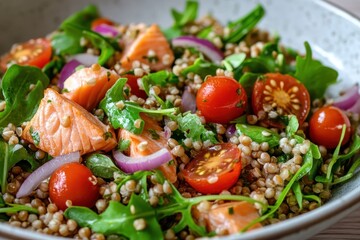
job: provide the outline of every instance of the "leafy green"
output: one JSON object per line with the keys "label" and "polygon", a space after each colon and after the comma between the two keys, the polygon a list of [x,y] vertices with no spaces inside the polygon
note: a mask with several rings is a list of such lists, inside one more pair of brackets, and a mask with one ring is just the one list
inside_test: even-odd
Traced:
{"label": "leafy green", "polygon": [[230,43],[234,43],[238,42],[244,38],[257,24],[262,18],[264,16],[265,12],[264,8],[259,4],[253,10],[243,17],[233,22],[230,22],[227,27],[230,28],[230,34],[224,40],[225,42]]}
{"label": "leafy green", "polygon": [[306,55],[303,59],[300,55],[296,59],[296,69],[295,76],[299,81],[303,83],[309,92],[311,99],[323,98],[325,92],[328,87],[332,84],[336,83],[338,75],[337,71],[329,67],[323,65],[320,61],[312,59],[312,51],[310,46],[308,42],[305,42]]}
{"label": "leafy green", "polygon": [[62,57],[56,56],[52,58],[52,60],[43,67],[42,71],[46,74],[49,79],[53,79],[57,74],[59,74],[65,63],[65,61]]}
{"label": "leafy green", "polygon": [[188,113],[183,113],[185,114],[180,114],[178,115],[174,118],[178,124],[178,129],[184,133],[186,137],[191,139],[194,141],[205,141],[209,140],[212,143],[216,143],[218,142],[216,138],[215,133],[209,130],[207,130],[201,122],[200,118],[196,114]]}
{"label": "leafy green", "polygon": [[243,63],[246,58],[246,54],[244,53],[236,53],[238,54],[233,54],[225,58],[222,62],[222,63],[228,71],[233,71],[233,69],[237,68]]}
{"label": "leafy green", "polygon": [[303,198],[310,201],[315,201],[317,202],[320,207],[321,205],[321,198],[319,196],[315,195],[303,195]]}
{"label": "leafy green", "polygon": [[360,158],[359,158],[355,161],[354,161],[350,168],[345,175],[341,177],[334,180],[332,184],[333,185],[337,184],[342,183],[348,180],[354,176],[355,172],[360,166]]}
{"label": "leafy green", "polygon": [[63,21],[63,22],[60,27],[62,29],[64,26],[65,25],[69,23],[73,24],[77,24],[77,25],[87,29],[90,29],[92,21],[99,17],[99,15],[97,7],[94,5],[88,5],[88,6],[81,10],[73,14]]}
{"label": "leafy green", "polygon": [[44,90],[49,85],[49,80],[45,74],[37,67],[26,66],[12,65],[6,72],[2,80],[1,85],[2,93],[6,102],[6,106],[4,111],[0,112],[0,127],[6,127],[10,121],[15,125],[19,125],[25,121],[29,121],[36,112],[41,99],[42,99]]}
{"label": "leafy green", "polygon": [[292,115],[291,115],[289,119],[289,122],[287,126],[286,127],[286,131],[285,129],[287,136],[293,136],[295,134],[299,127],[299,123],[296,116]]}
{"label": "leafy green", "polygon": [[292,189],[296,199],[300,209],[300,211],[303,207],[302,203],[303,197],[303,195],[301,190],[300,185],[298,181],[295,181],[293,185],[292,184]]}
{"label": "leafy green", "polygon": [[[249,99],[252,95],[252,93],[253,87],[257,79],[261,78],[261,75],[256,73],[247,72],[243,74],[239,80],[239,83],[242,85],[246,92]],[[236,77],[235,79],[237,79]]]}
{"label": "leafy green", "polygon": [[270,149],[279,145],[280,138],[279,134],[275,132],[263,127],[250,125],[242,124],[236,124],[236,128],[239,134],[243,134],[249,137],[254,141],[258,143],[268,142]]}
{"label": "leafy green", "polygon": [[[120,78],[108,91],[104,99],[100,103],[100,108],[104,110],[108,117],[112,125],[115,129],[119,128],[123,128],[128,130],[136,134],[140,134],[142,132],[144,125],[144,121],[141,121],[140,127],[138,129],[135,125],[135,120],[141,119],[140,114],[141,112],[145,113],[154,114],[168,115],[172,115],[178,110],[175,108],[156,110],[146,109],[141,107],[137,104],[133,102],[126,100],[123,91],[125,85],[128,80],[125,78]],[[124,108],[120,109],[116,104],[121,101],[124,103]]]}
{"label": "leafy green", "polygon": [[113,162],[110,157],[100,153],[93,153],[93,154],[86,156],[86,166],[91,170],[94,175],[100,177],[108,179],[113,179],[114,173],[118,173],[123,174],[120,170]]}
{"label": "leafy green", "polygon": [[221,67],[211,62],[209,62],[203,59],[203,58],[199,58],[194,61],[193,65],[191,65],[182,70],[181,73],[184,77],[185,76],[189,73],[193,73],[198,75],[202,78],[204,79],[205,77],[209,75],[213,76],[216,75],[216,70]]}
{"label": "leafy green", "polygon": [[35,160],[32,155],[28,153],[26,149],[21,145],[20,144],[14,145],[10,145],[4,141],[0,139],[0,156],[2,156],[0,159],[0,175],[1,191],[5,193],[6,189],[8,174],[9,170],[22,160],[26,161],[31,165],[30,169],[33,170],[37,167],[38,167],[38,163]]}

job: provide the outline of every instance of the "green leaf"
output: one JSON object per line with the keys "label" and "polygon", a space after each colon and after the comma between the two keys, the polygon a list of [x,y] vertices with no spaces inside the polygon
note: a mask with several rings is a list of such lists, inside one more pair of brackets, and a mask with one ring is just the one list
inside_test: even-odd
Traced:
{"label": "green leaf", "polygon": [[261,75],[256,73],[246,72],[247,73],[243,74],[239,80],[239,83],[242,85],[246,92],[248,97],[250,98],[252,94],[253,87],[257,79],[258,79],[262,76]]}
{"label": "green leaf", "polygon": [[337,184],[342,183],[352,178],[354,175],[356,171],[360,166],[360,158],[359,158],[355,161],[354,161],[347,173],[343,176],[339,178],[334,180],[332,184],[333,185]]}
{"label": "green leaf", "polygon": [[294,135],[298,129],[299,127],[299,123],[296,116],[292,115],[291,114],[288,125],[286,127],[286,132],[287,136],[291,136],[290,137]]}
{"label": "green leaf", "polygon": [[310,46],[308,42],[305,42],[306,55],[303,59],[300,55],[296,59],[296,69],[295,76],[299,81],[303,83],[309,92],[310,96],[312,100],[320,98],[323,98],[326,90],[330,85],[336,83],[338,75],[337,71],[329,67],[323,65],[320,61],[312,59],[312,51]]}
{"label": "green leaf", "polygon": [[62,57],[55,56],[52,60],[43,67],[42,71],[46,74],[49,79],[53,79],[57,74],[59,74],[63,67],[65,63],[65,61]]}
{"label": "green leaf", "polygon": [[[88,226],[95,232],[102,233],[105,235],[117,234],[127,237],[131,240],[146,239],[152,240],[153,239],[162,239],[163,236],[161,228],[156,218],[156,211],[144,200],[140,197],[134,194],[132,194],[129,204],[125,206],[118,202],[110,201],[109,205],[103,213],[99,215],[87,208],[81,207],[70,207],[65,212],[66,217],[74,220],[82,227]],[[135,229],[134,225],[134,221],[139,219],[144,219],[146,223],[146,227],[142,230]],[[132,213],[131,208],[135,209],[135,213]]]}
{"label": "green leaf", "polygon": [[270,149],[279,145],[280,138],[279,134],[275,132],[263,127],[250,125],[242,124],[236,124],[236,128],[239,134],[243,134],[249,137],[254,141],[258,143],[268,142]]}
{"label": "green leaf", "polygon": [[21,211],[26,211],[30,213],[33,213],[38,214],[38,210],[36,209],[35,208],[20,204],[9,204],[8,203],[9,207],[4,207],[0,208],[0,213],[15,213]]}
{"label": "green leaf", "polygon": [[296,199],[299,206],[300,210],[302,210],[303,206],[302,204],[303,196],[300,186],[299,182],[297,181],[296,180],[292,186],[292,189]]}
{"label": "green leaf", "polygon": [[240,66],[244,61],[246,58],[246,54],[244,53],[236,53],[238,54],[233,54],[225,58],[222,62],[226,69],[226,70],[231,71],[236,68],[240,67]]}
{"label": "green leaf", "polygon": [[34,160],[33,156],[27,152],[27,151],[22,145],[18,144],[14,145],[10,145],[4,141],[0,139],[0,156],[2,156],[0,159],[0,175],[1,191],[5,193],[7,183],[8,173],[11,168],[21,161],[26,161],[30,164],[31,168],[29,169],[34,170],[37,166],[38,168],[38,163]]}
{"label": "green leaf", "polygon": [[341,146],[342,143],[345,135],[346,129],[347,128],[345,124],[342,127],[342,131],[340,139],[338,144],[334,151],[332,158],[328,166],[326,176],[326,178],[329,182],[332,178],[333,172],[333,167],[336,162],[337,162]]}
{"label": "green leaf", "polygon": [[121,172],[119,168],[114,164],[110,157],[107,156],[103,154],[97,153],[93,153],[93,154],[86,156],[86,165],[91,171],[94,175],[100,177],[108,179],[113,179],[114,173],[119,173],[125,175],[125,174]]}
{"label": "green leaf", "polygon": [[205,141],[209,140],[211,143],[215,143],[219,142],[217,141],[215,133],[209,130],[207,130],[201,122],[200,118],[195,114],[189,113],[185,113],[185,114],[176,116],[175,119],[177,121],[178,125],[178,129],[184,133],[185,137],[192,139],[194,141]]}
{"label": "green leaf", "polygon": [[205,77],[209,75],[213,76],[216,75],[216,70],[219,68],[223,68],[211,62],[208,62],[201,58],[199,58],[194,61],[193,65],[189,66],[181,71],[181,73],[184,77],[185,76],[189,73],[193,73],[198,75],[202,78],[204,79]]}
{"label": "green leaf", "polygon": [[314,201],[318,203],[319,206],[321,206],[321,198],[319,196],[315,195],[303,195],[303,198],[310,201]]}
{"label": "green leaf", "polygon": [[65,25],[69,23],[74,24],[76,24],[84,28],[89,29],[90,29],[92,21],[99,17],[99,14],[96,6],[94,5],[88,5],[88,6],[81,10],[73,14],[63,21],[63,22],[60,27],[62,29],[64,26]]}
{"label": "green leaf", "polygon": [[10,122],[17,126],[26,121],[29,121],[36,112],[41,99],[42,99],[44,90],[49,85],[49,80],[45,74],[37,67],[26,66],[12,65],[6,72],[2,80],[1,85],[2,93],[6,102],[6,107],[0,114],[0,127],[5,127]]}
{"label": "green leaf", "polygon": [[[120,78],[107,92],[105,98],[101,101],[99,105],[101,109],[103,109],[109,118],[111,124],[115,129],[122,128],[126,129],[136,134],[140,134],[144,127],[144,121],[142,121],[138,129],[135,125],[135,121],[139,119],[141,120],[140,114],[141,112],[153,114],[172,115],[178,110],[174,108],[157,110],[146,109],[141,107],[137,104],[133,102],[126,100],[123,91],[123,89],[127,81],[127,78]],[[125,104],[123,109],[118,108],[116,104],[121,101]]]}
{"label": "green leaf", "polygon": [[181,27],[192,21],[196,20],[197,16],[198,8],[198,3],[197,1],[187,0],[186,3],[185,9],[183,13],[181,13],[173,9],[171,11],[173,18],[175,21],[175,25]]}
{"label": "green leaf", "polygon": [[234,22],[230,22],[227,27],[229,27],[231,32],[228,37],[227,37],[223,40],[228,43],[236,43],[243,39],[257,24],[262,18],[264,16],[265,12],[264,8],[260,5],[257,5],[253,10],[243,17],[239,19]]}

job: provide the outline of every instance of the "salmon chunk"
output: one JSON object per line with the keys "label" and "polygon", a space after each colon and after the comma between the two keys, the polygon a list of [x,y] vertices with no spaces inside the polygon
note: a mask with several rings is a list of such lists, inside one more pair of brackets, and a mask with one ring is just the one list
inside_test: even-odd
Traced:
{"label": "salmon chunk", "polygon": [[[157,122],[157,121],[151,118],[144,114],[141,114],[141,117],[145,122],[143,131],[139,136],[124,129],[119,129],[119,139],[124,140],[130,140],[130,145],[126,153],[131,157],[140,157],[144,156],[149,155],[158,151],[163,148],[168,148],[167,141],[163,133],[162,129]],[[176,166],[170,163],[165,163],[158,168],[170,182],[173,183],[177,181]],[[145,144],[145,147],[141,147],[141,144]]]}
{"label": "salmon chunk", "polygon": [[51,88],[45,90],[44,96],[36,113],[24,130],[22,137],[26,140],[34,144],[40,149],[55,157],[56,156],[78,151],[81,155],[98,150],[109,151],[113,149],[117,144],[115,133],[110,127],[104,124],[86,110],[79,105],[66,98]]}
{"label": "salmon chunk", "polygon": [[63,95],[67,98],[77,103],[89,111],[95,108],[104,97],[106,93],[114,84],[120,77],[115,71],[104,68],[97,64],[94,64],[90,67],[84,68],[79,70],[74,73],[68,78],[64,82],[64,91]]}
{"label": "salmon chunk", "polygon": [[172,50],[166,38],[158,26],[154,24],[151,26],[138,36],[132,44],[126,45],[123,56],[120,63],[122,67],[128,70],[133,69],[132,64],[134,61],[138,61],[147,65],[151,68],[149,69],[156,71],[168,68],[171,66],[174,60],[174,55]]}

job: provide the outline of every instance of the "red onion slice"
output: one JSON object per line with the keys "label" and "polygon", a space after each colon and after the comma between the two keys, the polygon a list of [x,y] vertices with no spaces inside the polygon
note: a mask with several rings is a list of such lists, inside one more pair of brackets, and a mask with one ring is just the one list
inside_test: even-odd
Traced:
{"label": "red onion slice", "polygon": [[360,97],[358,84],[356,84],[356,85],[345,91],[344,95],[339,96],[338,98],[334,99],[333,106],[335,106],[341,109],[346,110],[352,107],[357,101]]}
{"label": "red onion slice", "polygon": [[185,87],[184,91],[182,95],[181,107],[181,111],[184,112],[190,111],[191,113],[195,113],[196,111],[197,106],[196,105],[196,96],[191,91],[190,93],[189,87]]}
{"label": "red onion slice", "polygon": [[103,23],[96,26],[92,29],[93,31],[98,33],[104,36],[109,37],[115,37],[120,34],[119,33],[116,28],[110,25],[106,24]]}
{"label": "red onion slice", "polygon": [[346,110],[346,111],[354,113],[359,113],[360,115],[360,97],[351,107]]}
{"label": "red onion slice", "polygon": [[61,71],[59,75],[59,77],[57,85],[60,89],[63,89],[64,84],[65,80],[75,72],[76,68],[80,65],[83,65],[78,60],[74,59],[71,60],[65,64]]}
{"label": "red onion slice", "polygon": [[172,160],[172,156],[168,149],[164,148],[163,148],[158,151],[152,154],[146,156],[140,157],[129,157],[125,155],[120,151],[113,151],[113,155],[115,160],[116,165],[121,168],[124,172],[129,173],[131,173],[142,170],[152,170],[158,167],[163,164],[168,162]]}
{"label": "red onion slice", "polygon": [[81,53],[79,54],[73,55],[68,58],[67,60],[70,61],[74,59],[78,61],[83,65],[88,67],[98,62],[98,58],[100,57],[87,53]]}
{"label": "red onion slice", "polygon": [[30,195],[33,190],[44,180],[48,178],[53,172],[61,166],[67,163],[75,162],[79,162],[80,158],[80,153],[78,152],[75,152],[64,155],[58,156],[47,162],[38,168],[26,178],[26,179],[22,184],[16,195],[16,198],[19,198]]}
{"label": "red onion slice", "polygon": [[228,140],[230,140],[230,138],[234,136],[238,136],[238,132],[236,130],[235,124],[231,124],[231,126],[230,124],[226,130],[225,134]]}
{"label": "red onion slice", "polygon": [[224,57],[223,52],[222,52],[211,42],[205,39],[201,39],[193,36],[183,36],[176,38],[172,39],[172,45],[176,47],[193,47],[197,49],[209,58],[211,61],[219,63]]}

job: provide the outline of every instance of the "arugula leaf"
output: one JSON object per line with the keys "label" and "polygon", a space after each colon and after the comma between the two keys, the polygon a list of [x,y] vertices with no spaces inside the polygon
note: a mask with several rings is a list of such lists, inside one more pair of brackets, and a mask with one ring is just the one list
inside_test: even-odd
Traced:
{"label": "arugula leaf", "polygon": [[37,167],[38,167],[38,163],[35,160],[32,155],[30,155],[27,151],[22,145],[18,144],[14,145],[10,145],[4,141],[0,139],[0,155],[2,156],[0,159],[0,177],[1,191],[5,193],[6,189],[8,174],[9,170],[19,162],[23,160],[28,162],[30,165],[30,169],[33,170]]}
{"label": "arugula leaf", "polygon": [[42,70],[47,76],[49,79],[53,79],[62,69],[65,64],[65,60],[61,57],[57,56],[54,56],[52,60],[43,67]]}
{"label": "arugula leaf", "polygon": [[254,141],[258,143],[268,142],[270,149],[279,145],[280,138],[279,134],[275,132],[263,127],[250,125],[242,124],[236,124],[236,128],[239,134],[243,134],[249,137]]}
{"label": "arugula leaf", "polygon": [[360,158],[359,158],[355,161],[354,161],[347,173],[343,176],[339,178],[334,180],[332,184],[332,185],[336,185],[337,184],[342,183],[350,179],[354,176],[355,172],[360,166]]}
{"label": "arugula leaf", "polygon": [[0,114],[0,127],[6,127],[10,121],[15,125],[19,125],[25,121],[29,121],[36,112],[41,99],[42,99],[44,90],[49,85],[49,80],[45,74],[37,67],[26,66],[12,65],[6,72],[2,80],[1,85],[2,93],[6,102],[6,107]]}
{"label": "arugula leaf", "polygon": [[246,54],[244,53],[240,53],[236,54],[233,54],[225,58],[222,62],[223,65],[225,66],[226,70],[231,71],[236,68],[237,68],[243,63],[246,58]]}
{"label": "arugula leaf", "polygon": [[[246,92],[248,97],[250,98],[252,94],[253,87],[257,79],[261,78],[261,75],[256,73],[246,72],[247,73],[243,74],[239,80],[239,83],[242,85]],[[235,79],[237,79],[236,77]]]}
{"label": "arugula leaf", "polygon": [[312,51],[310,46],[308,42],[305,42],[306,55],[303,59],[300,55],[296,59],[296,69],[295,76],[299,81],[303,83],[309,92],[311,99],[323,98],[326,90],[330,85],[336,83],[338,75],[337,71],[329,67],[323,65],[320,61],[312,59]]}
{"label": "arugula leaf", "polygon": [[296,199],[299,206],[300,210],[302,210],[303,206],[302,204],[303,196],[300,186],[299,182],[297,181],[296,180],[292,186],[292,189]]}
{"label": "arugula leaf", "polygon": [[320,207],[321,205],[321,198],[319,196],[315,195],[303,195],[303,198],[307,200],[314,201],[316,201]]}
{"label": "arugula leaf", "polygon": [[[137,104],[133,102],[126,100],[123,91],[123,89],[127,81],[127,78],[120,78],[108,91],[104,99],[99,104],[100,108],[104,110],[108,117],[112,125],[116,129],[121,127],[128,130],[136,134],[140,134],[144,127],[144,121],[142,121],[138,129],[135,125],[135,120],[141,119],[140,114],[141,112],[145,113],[167,115],[169,116],[174,114],[178,110],[175,108],[156,110],[146,109],[141,107]],[[123,101],[124,105],[124,109],[119,109],[116,105],[119,101]]]}
{"label": "arugula leaf", "polygon": [[295,134],[299,127],[299,123],[296,116],[292,115],[291,114],[288,125],[286,127],[286,132],[287,136],[293,136]]}
{"label": "arugula leaf", "polygon": [[[127,237],[131,240],[144,239],[162,239],[163,237],[161,227],[156,218],[156,211],[152,208],[150,204],[137,195],[133,194],[127,207],[117,201],[110,201],[109,205],[105,211],[102,214],[98,215],[90,209],[83,207],[70,207],[64,213],[67,218],[74,219],[82,227],[90,227],[93,231],[102,233],[105,235],[117,234]],[[146,223],[145,229],[141,230],[134,229],[134,221],[139,219],[144,219]],[[131,208],[135,208],[135,213],[132,213]]]}
{"label": "arugula leaf", "polygon": [[99,17],[99,15],[97,7],[94,5],[88,5],[88,6],[81,10],[73,14],[64,20],[60,27],[62,29],[64,26],[65,25],[69,23],[74,24],[76,24],[84,28],[89,29],[90,29],[92,21]]}
{"label": "arugula leaf", "polygon": [[259,4],[253,10],[243,17],[235,21],[228,24],[228,26],[230,29],[231,33],[224,40],[225,42],[230,43],[234,43],[238,42],[244,38],[257,24],[262,18],[264,16],[265,12],[264,8]]}
{"label": "arugula leaf", "polygon": [[222,67],[215,64],[207,61],[202,58],[199,58],[194,61],[193,65],[189,66],[181,71],[181,73],[184,77],[185,76],[189,73],[193,73],[198,75],[202,78],[204,79],[205,77],[209,75],[213,76],[216,75],[216,71],[218,68],[222,68]]}
{"label": "arugula leaf", "polygon": [[201,122],[200,118],[195,114],[190,113],[186,113],[184,114],[180,114],[173,119],[178,123],[178,129],[184,133],[185,137],[190,138],[194,141],[205,141],[209,140],[211,143],[215,143],[219,142],[217,141],[215,133],[209,130],[207,130]]}
{"label": "arugula leaf", "polygon": [[91,171],[94,175],[100,177],[108,179],[113,179],[114,174],[115,172],[125,176],[125,175],[113,162],[110,157],[107,156],[103,154],[97,153],[93,153],[93,154],[86,156],[86,165]]}

